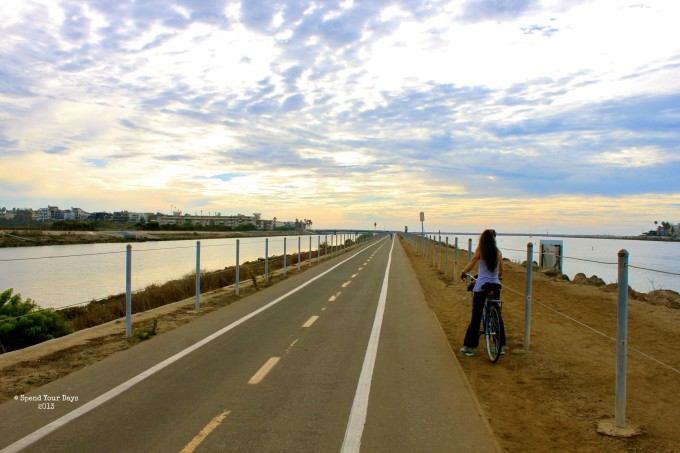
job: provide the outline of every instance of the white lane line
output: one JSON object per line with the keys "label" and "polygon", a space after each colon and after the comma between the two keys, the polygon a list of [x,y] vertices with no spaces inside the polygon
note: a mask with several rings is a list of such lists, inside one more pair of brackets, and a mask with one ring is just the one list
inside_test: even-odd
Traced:
{"label": "white lane line", "polygon": [[360,449],[362,435],[366,419],[373,371],[377,354],[379,340],[382,322],[384,315],[388,285],[388,280],[394,242],[392,242],[392,247],[390,251],[373,325],[359,379],[341,451],[341,453],[358,453]]}
{"label": "white lane line", "polygon": [[358,273],[356,273],[352,275],[351,278],[353,278],[357,277]]}
{"label": "white lane line", "polygon": [[341,286],[344,288],[345,288],[351,284],[351,281],[348,281],[344,283]]}
{"label": "white lane line", "polygon": [[18,452],[79,417],[91,411],[126,391],[133,386],[191,353],[254,317],[331,272],[370,248],[381,243],[377,242],[361,250],[325,271],[258,309],[219,330],[200,341],[170,357],[88,402],[37,430],[29,434],[3,449],[3,453],[14,453]]}
{"label": "white lane line", "polygon": [[363,267],[359,267],[358,270],[359,271],[363,270]]}
{"label": "white lane line", "polygon": [[219,426],[222,422],[230,413],[228,410],[223,412],[210,421],[194,438],[194,439],[181,450],[181,453],[193,453],[197,447],[201,444],[210,433]]}
{"label": "white lane line", "polygon": [[341,292],[337,292],[336,294],[330,297],[328,301],[331,302],[335,301],[341,294]]}
{"label": "white lane line", "polygon": [[302,326],[303,328],[307,328],[312,326],[313,325],[315,321],[319,319],[319,316],[314,315],[316,316],[311,316]]}
{"label": "white lane line", "polygon": [[279,361],[281,357],[271,357],[251,378],[247,383],[253,385],[259,384],[263,380]]}

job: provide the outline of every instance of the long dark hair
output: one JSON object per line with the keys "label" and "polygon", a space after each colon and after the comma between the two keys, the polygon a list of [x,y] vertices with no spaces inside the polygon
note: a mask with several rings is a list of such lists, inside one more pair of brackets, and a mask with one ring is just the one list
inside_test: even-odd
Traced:
{"label": "long dark hair", "polygon": [[490,272],[494,272],[498,264],[498,250],[495,239],[496,235],[495,231],[491,229],[487,229],[480,235],[479,242],[481,257],[485,263],[487,268]]}

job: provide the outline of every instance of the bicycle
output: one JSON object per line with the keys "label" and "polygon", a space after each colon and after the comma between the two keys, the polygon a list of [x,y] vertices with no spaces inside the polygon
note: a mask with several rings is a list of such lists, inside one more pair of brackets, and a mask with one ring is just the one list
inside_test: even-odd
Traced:
{"label": "bicycle", "polygon": [[[501,345],[502,337],[503,324],[501,312],[502,302],[498,296],[501,288],[501,284],[491,283],[486,283],[481,287],[486,293],[485,301],[483,309],[479,335],[484,335],[488,357],[492,363],[496,363],[504,353],[503,349],[505,345]],[[474,286],[474,276],[473,281],[468,287],[468,291],[471,291]]]}

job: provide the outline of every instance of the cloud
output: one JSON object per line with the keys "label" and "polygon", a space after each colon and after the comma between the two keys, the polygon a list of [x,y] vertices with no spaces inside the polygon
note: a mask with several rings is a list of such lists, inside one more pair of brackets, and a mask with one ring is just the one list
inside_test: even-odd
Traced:
{"label": "cloud", "polygon": [[65,146],[58,145],[54,146],[53,146],[43,151],[47,154],[63,154],[69,151],[69,148]]}
{"label": "cloud", "polygon": [[655,147],[647,147],[645,148],[630,148],[617,151],[608,151],[592,157],[590,162],[620,167],[638,168],[656,166],[680,161],[680,153],[677,149],[672,153],[661,150]]}
{"label": "cloud", "polygon": [[[672,5],[652,2],[644,9],[599,2],[573,2],[568,5],[527,0],[447,2],[424,2],[416,0],[330,1],[192,0],[104,1],[11,2],[0,11],[3,45],[0,49],[0,170],[5,174],[46,172],[44,180],[63,180],[63,174],[76,174],[89,185],[82,197],[134,204],[166,204],[169,196],[188,206],[225,211],[226,207],[262,211],[265,205],[297,212],[309,208],[335,219],[395,218],[430,207],[441,219],[477,216],[475,206],[489,202],[488,214],[532,200],[577,200],[671,194],[678,189],[680,128],[680,66]],[[37,197],[58,197],[54,189],[34,181]],[[75,180],[58,195],[66,199],[84,190]],[[528,206],[519,211],[529,220],[537,217]],[[150,195],[142,200],[136,195],[141,187]]]}
{"label": "cloud", "polygon": [[538,2],[534,0],[505,0],[501,1],[495,0],[468,0],[464,3],[461,18],[466,21],[474,22],[488,20],[510,20],[519,17],[538,5]]}

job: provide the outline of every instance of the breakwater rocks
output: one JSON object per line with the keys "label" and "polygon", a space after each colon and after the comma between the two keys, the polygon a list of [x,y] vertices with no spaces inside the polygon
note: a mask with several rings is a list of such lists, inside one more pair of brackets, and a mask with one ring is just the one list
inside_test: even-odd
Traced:
{"label": "breakwater rocks", "polygon": [[[535,261],[532,268],[538,272],[557,281],[569,282],[573,284],[587,286],[592,286],[600,288],[604,291],[610,292],[614,292],[618,291],[618,283],[607,283],[603,279],[595,275],[589,277],[582,273],[578,273],[571,279],[565,274],[554,268],[540,269]],[[680,309],[680,293],[670,290],[659,289],[644,293],[636,291],[629,286],[628,289],[628,294],[631,299],[642,301],[655,305],[661,305],[676,309]],[[526,268],[526,261],[521,264]]]}

